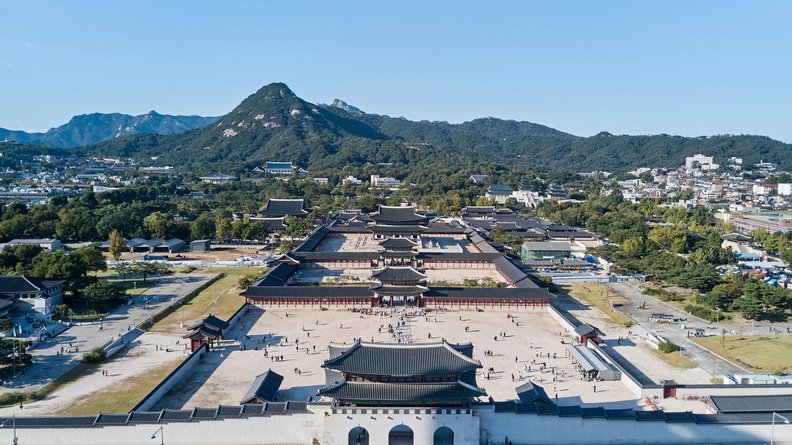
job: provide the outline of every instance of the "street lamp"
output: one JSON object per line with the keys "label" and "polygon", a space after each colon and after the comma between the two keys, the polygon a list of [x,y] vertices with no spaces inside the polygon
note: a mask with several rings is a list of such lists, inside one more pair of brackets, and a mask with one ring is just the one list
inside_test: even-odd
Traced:
{"label": "street lamp", "polygon": [[[15,417],[15,415],[12,416],[13,430],[13,437],[12,441],[13,445],[17,445],[18,441],[18,438],[16,434]],[[6,426],[7,420],[0,424],[0,428],[2,428]]]}
{"label": "street lamp", "polygon": [[789,424],[790,423],[789,419],[775,412],[772,412],[771,433],[771,440],[770,445],[774,445],[774,432],[775,418],[778,417],[783,420],[785,424]]}
{"label": "street lamp", "polygon": [[157,433],[159,433],[161,441],[161,444],[159,445],[164,445],[164,433],[163,426],[161,426],[156,430],[154,432],[151,436],[151,439],[156,439],[157,437]]}

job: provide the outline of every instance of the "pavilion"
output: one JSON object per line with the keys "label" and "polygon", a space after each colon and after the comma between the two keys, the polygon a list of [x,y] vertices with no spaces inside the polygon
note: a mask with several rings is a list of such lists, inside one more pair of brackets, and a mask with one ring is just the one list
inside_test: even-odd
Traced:
{"label": "pavilion", "polygon": [[318,395],[332,399],[335,405],[346,406],[468,406],[475,398],[486,396],[486,392],[476,385],[476,371],[483,366],[472,358],[473,344],[451,344],[447,342],[416,344],[367,343],[359,341],[347,348],[330,346],[330,357],[322,366],[326,372],[326,386],[318,391]]}

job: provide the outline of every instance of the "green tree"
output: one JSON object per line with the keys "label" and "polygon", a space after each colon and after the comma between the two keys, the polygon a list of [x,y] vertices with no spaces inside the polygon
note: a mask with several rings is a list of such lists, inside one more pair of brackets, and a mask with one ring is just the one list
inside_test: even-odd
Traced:
{"label": "green tree", "polygon": [[118,286],[106,280],[99,280],[84,287],[80,292],[83,297],[90,307],[97,303],[102,303],[111,302],[115,300],[123,300],[126,296],[126,292]]}
{"label": "green tree", "polygon": [[286,228],[283,232],[284,235],[293,238],[304,238],[314,229],[314,225],[310,217],[301,218],[288,216],[285,219]]}
{"label": "green tree", "polygon": [[117,261],[120,259],[122,252],[127,251],[127,241],[118,230],[111,230],[109,237],[109,251],[112,257]]}
{"label": "green tree", "polygon": [[133,264],[130,268],[130,272],[137,274],[142,275],[145,282],[149,276],[154,275],[162,274],[170,272],[170,269],[166,266],[162,264],[154,262],[138,262]]}
{"label": "green tree", "polygon": [[172,222],[170,217],[166,214],[162,212],[155,212],[143,218],[143,227],[150,232],[153,237],[166,238],[171,227]]}
{"label": "green tree", "polygon": [[215,221],[213,217],[210,213],[203,213],[192,222],[190,232],[192,239],[211,239],[215,233]]}
{"label": "green tree", "polygon": [[248,224],[245,228],[243,237],[248,240],[264,241],[268,237],[270,232],[269,227],[266,222],[260,221],[255,221]]}
{"label": "green tree", "polygon": [[231,236],[231,225],[228,218],[222,216],[218,216],[215,221],[215,233],[218,241],[222,242]]}
{"label": "green tree", "polygon": [[0,332],[6,332],[11,330],[13,326],[13,324],[11,320],[7,317],[0,317]]}
{"label": "green tree", "polygon": [[107,263],[103,255],[92,247],[88,246],[84,246],[73,251],[70,256],[75,257],[84,264],[86,272],[107,271]]}

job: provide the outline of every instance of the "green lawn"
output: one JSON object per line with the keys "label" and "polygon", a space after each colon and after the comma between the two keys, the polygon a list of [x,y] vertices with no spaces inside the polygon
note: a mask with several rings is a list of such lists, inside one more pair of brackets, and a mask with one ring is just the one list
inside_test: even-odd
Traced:
{"label": "green lawn", "polygon": [[629,301],[617,295],[609,290],[605,285],[598,283],[576,283],[578,284],[560,286],[565,292],[590,306],[596,307],[611,318],[614,323],[625,327],[629,327],[633,325],[633,321],[626,315],[613,308],[615,306],[629,303]]}
{"label": "green lawn", "polygon": [[[694,338],[693,341],[751,371],[774,373],[787,373],[792,372],[792,336],[784,334],[780,335],[744,336],[728,336],[724,338],[720,336],[715,336],[699,338]],[[738,361],[746,363],[754,368],[746,366]]]}
{"label": "green lawn", "polygon": [[157,282],[150,279],[144,281],[141,279],[130,279],[126,280],[109,280],[114,284],[124,289],[128,295],[138,295],[142,293],[154,285]]}
{"label": "green lawn", "polygon": [[81,398],[58,413],[62,415],[93,415],[100,412],[107,413],[126,413],[130,410],[172,371],[182,362],[182,358],[166,362],[155,368],[146,371],[145,378],[137,376],[128,377],[118,382],[107,389],[92,393]]}
{"label": "green lawn", "polygon": [[686,357],[678,352],[666,353],[658,350],[654,350],[655,355],[667,363],[676,368],[687,369],[691,369],[699,367],[696,364]]}
{"label": "green lawn", "polygon": [[210,313],[222,319],[230,317],[242,304],[244,300],[239,294],[242,290],[238,288],[238,282],[241,277],[253,273],[264,273],[262,268],[232,268],[227,269],[210,269],[201,272],[223,273],[227,275],[211,285],[197,296],[152,326],[151,331],[171,333],[184,333],[184,329],[180,326],[182,322],[186,325],[202,318]]}

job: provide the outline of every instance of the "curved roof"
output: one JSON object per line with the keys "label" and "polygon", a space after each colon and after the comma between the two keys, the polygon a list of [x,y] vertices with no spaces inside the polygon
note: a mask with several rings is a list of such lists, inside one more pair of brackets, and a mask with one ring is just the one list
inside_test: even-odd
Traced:
{"label": "curved roof", "polygon": [[350,374],[359,375],[417,376],[426,375],[444,376],[460,374],[483,367],[480,363],[454,348],[446,342],[436,343],[408,344],[386,344],[357,342],[339,355],[325,361],[322,367]]}
{"label": "curved roof", "polygon": [[388,266],[373,273],[372,277],[382,282],[395,281],[408,281],[415,282],[426,279],[426,275],[409,266]]}
{"label": "curved roof", "polygon": [[418,224],[426,222],[427,218],[423,215],[416,213],[415,207],[397,206],[387,206],[381,205],[378,212],[370,214],[370,218],[378,223],[409,224]]}
{"label": "curved roof", "polygon": [[405,384],[391,383],[353,382],[342,381],[319,390],[320,395],[346,400],[367,401],[410,402],[464,400],[487,395],[484,390],[460,381],[444,383],[409,383]]}

